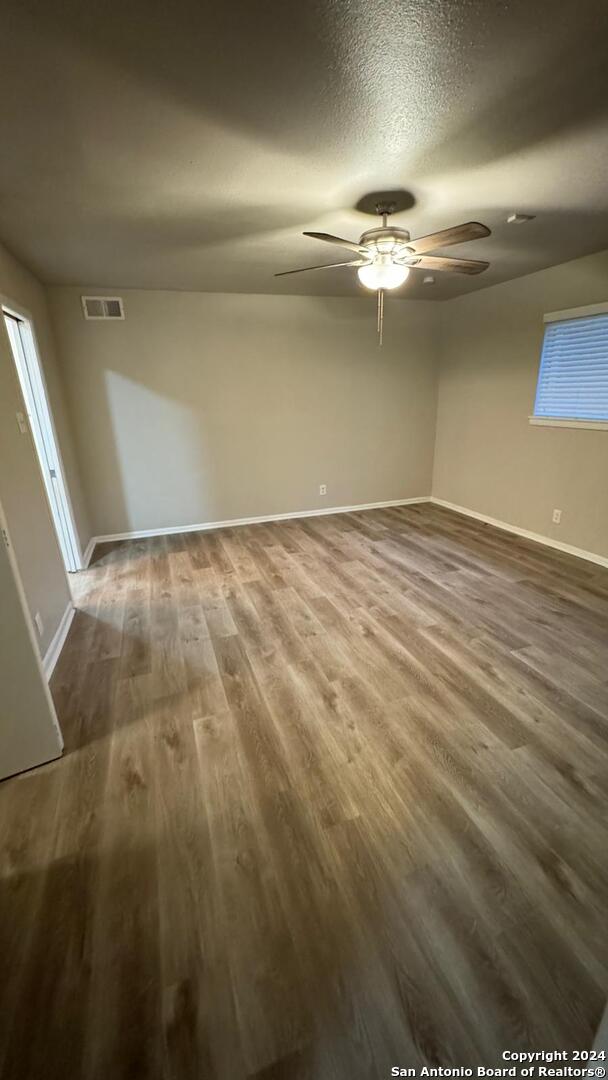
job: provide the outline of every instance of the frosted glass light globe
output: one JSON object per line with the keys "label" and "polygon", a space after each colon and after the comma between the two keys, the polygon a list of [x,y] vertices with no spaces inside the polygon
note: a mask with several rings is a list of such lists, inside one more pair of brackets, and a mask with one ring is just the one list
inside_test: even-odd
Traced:
{"label": "frosted glass light globe", "polygon": [[366,288],[374,290],[381,289],[394,289],[404,283],[409,274],[409,267],[399,265],[393,262],[390,255],[378,255],[371,264],[359,268],[357,272],[361,282]]}

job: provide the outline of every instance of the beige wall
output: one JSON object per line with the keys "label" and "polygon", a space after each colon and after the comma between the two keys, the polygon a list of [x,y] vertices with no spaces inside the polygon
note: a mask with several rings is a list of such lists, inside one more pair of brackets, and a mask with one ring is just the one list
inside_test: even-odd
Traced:
{"label": "beige wall", "polygon": [[[433,495],[508,523],[602,555],[608,555],[608,431],[531,426],[527,420],[533,409],[543,331],[543,313],[608,301],[608,252],[577,260],[441,304],[440,371]],[[551,524],[554,507],[563,510],[560,526]]]}
{"label": "beige wall", "polygon": [[[42,656],[46,652],[70,600],[68,585],[31,436],[21,434],[16,423],[16,413],[24,408],[4,321],[0,318],[0,497],[9,523],[20,574],[31,614],[40,613],[45,628],[38,643]],[[62,390],[55,362],[52,334],[44,290],[34,278],[0,245],[0,297],[20,312],[32,318],[44,369],[56,425],[82,538],[86,542],[90,533],[71,446],[68,423],[63,404]]]}
{"label": "beige wall", "polygon": [[[84,322],[78,288],[53,288],[49,291],[81,470],[92,513],[92,530],[97,535],[418,496],[430,493],[434,441],[433,495],[453,503],[598,554],[608,554],[608,432],[531,426],[527,421],[533,406],[545,312],[608,300],[608,253],[591,256],[444,303],[388,301],[385,348],[376,348],[373,300],[259,296],[125,290],[125,322]],[[436,357],[440,356],[439,403],[435,427]],[[562,509],[562,524],[552,525],[552,509]],[[328,485],[327,499],[317,495],[320,482]]]}
{"label": "beige wall", "polygon": [[[35,649],[26,612],[26,600],[19,587],[7,547],[0,541],[0,588],[1,606],[0,631],[0,779],[58,757],[61,752],[62,744],[54,709]],[[0,525],[6,526],[0,505]]]}
{"label": "beige wall", "polygon": [[33,323],[49,396],[73,508],[76,527],[83,550],[91,537],[88,511],[75,454],[71,427],[65,404],[65,394],[58,364],[54,337],[49,315],[47,292],[32,274],[21,264],[0,244],[0,296],[3,302],[7,302],[19,312],[31,318]]}
{"label": "beige wall", "polygon": [[[436,384],[433,304],[388,301],[384,349],[376,346],[374,300],[124,290],[125,322],[85,322],[78,288],[52,288],[51,305],[94,534],[103,534],[427,495],[430,491],[435,428]],[[327,498],[318,496],[319,484],[327,483]]]}

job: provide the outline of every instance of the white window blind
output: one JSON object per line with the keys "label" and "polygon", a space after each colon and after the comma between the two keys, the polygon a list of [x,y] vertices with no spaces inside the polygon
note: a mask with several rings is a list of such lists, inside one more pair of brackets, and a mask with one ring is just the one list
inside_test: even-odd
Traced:
{"label": "white window blind", "polygon": [[534,411],[534,417],[608,421],[608,312],[548,322],[545,331]]}

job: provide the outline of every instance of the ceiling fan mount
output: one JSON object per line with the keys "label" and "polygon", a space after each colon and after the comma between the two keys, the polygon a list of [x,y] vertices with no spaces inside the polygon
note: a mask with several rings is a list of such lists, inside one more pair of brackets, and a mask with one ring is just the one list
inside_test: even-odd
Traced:
{"label": "ceiling fan mount", "polygon": [[357,269],[358,278],[364,286],[378,293],[378,329],[381,343],[382,337],[384,290],[397,288],[405,282],[411,270],[444,271],[476,275],[489,267],[487,262],[428,254],[441,248],[487,237],[491,232],[485,225],[474,221],[455,226],[412,240],[408,230],[388,224],[388,218],[396,207],[393,201],[378,201],[375,209],[382,220],[382,225],[364,232],[358,241],[351,241],[325,233],[305,231],[303,235],[345,248],[359,257],[345,262],[318,265],[279,273],[274,276],[349,266]]}
{"label": "ceiling fan mount", "polygon": [[393,250],[395,254],[402,249],[404,257],[407,252],[407,246],[410,241],[410,234],[408,230],[394,226],[383,225],[382,227],[368,230],[361,235],[359,242],[361,246],[375,249],[379,252]]}
{"label": "ceiling fan mount", "polygon": [[379,200],[375,205],[377,214],[384,217],[395,213],[397,209],[397,203],[393,200]]}

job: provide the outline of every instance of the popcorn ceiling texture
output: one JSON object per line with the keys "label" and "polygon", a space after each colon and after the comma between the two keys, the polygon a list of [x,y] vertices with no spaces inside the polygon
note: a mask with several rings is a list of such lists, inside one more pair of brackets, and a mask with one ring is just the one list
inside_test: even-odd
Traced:
{"label": "popcorn ceiling texture", "polygon": [[[492,227],[492,238],[450,252],[491,260],[492,268],[476,280],[438,274],[434,286],[423,286],[421,273],[412,274],[399,295],[449,298],[608,246],[606,93],[603,68],[608,38],[608,8],[603,0],[349,0],[185,2],[158,5],[131,0],[113,11],[77,0],[7,0],[0,43],[0,91],[3,103],[3,153],[0,163],[0,237],[47,283],[210,291],[362,295],[354,273],[339,270],[274,280],[273,272],[333,260],[332,248],[301,236],[302,229],[319,229],[357,238],[371,219],[354,208],[365,192],[405,187],[415,203],[398,221],[416,235],[474,218]],[[507,226],[505,216],[513,209],[537,215],[528,226]]]}

